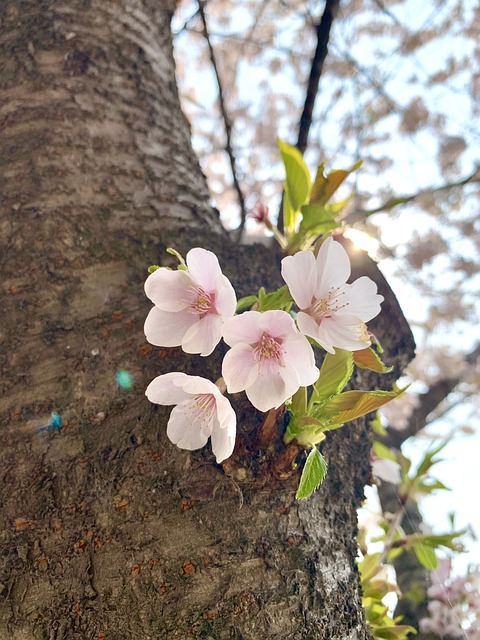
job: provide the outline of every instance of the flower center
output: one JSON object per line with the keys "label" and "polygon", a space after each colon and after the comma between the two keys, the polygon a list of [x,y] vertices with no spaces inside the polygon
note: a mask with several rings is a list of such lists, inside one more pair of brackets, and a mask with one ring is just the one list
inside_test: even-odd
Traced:
{"label": "flower center", "polygon": [[195,422],[199,421],[201,423],[201,427],[205,426],[210,423],[214,412],[216,408],[216,402],[213,394],[198,394],[194,399],[192,403],[193,411],[193,417]]}
{"label": "flower center", "polygon": [[277,338],[275,338],[263,332],[259,342],[256,344],[253,355],[256,361],[266,361],[278,363],[282,363],[284,350],[281,346],[281,341]]}
{"label": "flower center", "polygon": [[189,312],[203,316],[210,312],[215,312],[215,294],[206,292],[198,285],[193,288],[195,295],[195,297],[189,308]]}
{"label": "flower center", "polygon": [[359,339],[369,345],[371,341],[370,338],[366,324],[362,323],[355,327],[355,331],[357,334]]}
{"label": "flower center", "polygon": [[340,302],[341,296],[345,294],[345,291],[338,287],[334,287],[329,290],[325,296],[315,301],[311,307],[311,311],[314,318],[317,323],[320,323],[323,319],[331,317],[335,313],[349,305],[349,302],[342,304]]}

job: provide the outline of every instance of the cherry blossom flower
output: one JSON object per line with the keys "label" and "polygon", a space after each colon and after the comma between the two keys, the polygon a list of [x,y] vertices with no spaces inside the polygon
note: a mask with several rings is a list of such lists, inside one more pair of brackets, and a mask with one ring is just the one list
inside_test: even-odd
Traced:
{"label": "cherry blossom flower", "polygon": [[401,483],[401,468],[399,464],[392,460],[384,458],[380,458],[375,455],[372,449],[371,454],[371,461],[372,473],[377,479],[397,485]]}
{"label": "cherry blossom flower", "polygon": [[334,347],[352,351],[363,349],[370,344],[370,339],[365,323],[380,313],[380,304],[383,300],[383,296],[377,294],[377,285],[368,277],[360,277],[351,284],[346,284],[351,272],[350,262],[347,253],[340,243],[328,238],[322,245],[316,259],[312,251],[301,251],[282,260],[282,276],[287,284],[291,294],[301,311],[297,314],[297,323],[301,332],[315,340],[330,353],[334,353]]}
{"label": "cherry blossom flower", "polygon": [[319,371],[315,365],[313,350],[305,337],[301,335],[290,315],[281,310],[272,310],[262,313],[255,311],[249,311],[228,320],[223,327],[223,339],[232,348],[226,355],[223,362],[222,372],[229,394],[245,390],[250,401],[258,410],[265,411],[279,406],[296,392],[300,386],[307,386],[313,384],[319,376]]}
{"label": "cherry blossom flower", "polygon": [[145,293],[155,305],[148,314],[144,328],[147,340],[154,345],[165,347],[181,346],[186,353],[198,353],[204,356],[211,354],[221,338],[222,326],[225,320],[233,316],[236,308],[236,298],[234,290],[230,282],[222,273],[217,257],[211,252],[201,248],[194,248],[189,251],[186,257],[187,270],[170,270],[162,267],[150,274],[145,283]]}
{"label": "cherry blossom flower", "polygon": [[145,393],[151,402],[162,405],[176,405],[172,411],[167,426],[167,437],[181,449],[194,450],[202,448],[211,437],[212,449],[218,463],[222,462],[232,454],[234,448],[236,432],[236,415],[229,401],[222,394],[220,390],[213,382],[198,376],[192,376],[179,372],[172,372],[156,377],[148,386]]}

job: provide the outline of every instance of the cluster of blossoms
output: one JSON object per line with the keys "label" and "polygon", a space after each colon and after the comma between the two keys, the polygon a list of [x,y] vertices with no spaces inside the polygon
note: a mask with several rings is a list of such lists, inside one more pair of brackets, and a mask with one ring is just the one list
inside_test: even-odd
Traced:
{"label": "cluster of blossoms", "polygon": [[480,593],[479,588],[480,574],[478,569],[465,576],[451,577],[451,561],[443,558],[435,571],[431,572],[431,585],[426,593],[430,599],[428,606],[429,617],[420,620],[420,631],[425,634],[432,634],[439,637],[464,638],[470,640],[480,640]]}
{"label": "cluster of blossoms", "polygon": [[211,252],[198,247],[188,251],[185,264],[175,271],[162,267],[151,273],[145,284],[145,293],[154,304],[145,322],[146,339],[155,346],[169,347],[180,346],[188,354],[210,355],[222,338],[230,348],[223,361],[221,379],[215,384],[205,379],[176,372],[162,375],[154,379],[145,392],[151,402],[163,405],[175,405],[167,427],[167,435],[173,443],[183,449],[194,450],[203,447],[210,436],[217,462],[221,462],[230,456],[234,448],[236,427],[235,413],[222,392],[236,393],[244,390],[252,405],[263,412],[278,407],[296,393],[299,388],[314,384],[320,375],[308,336],[332,354],[336,348],[353,351],[363,349],[371,344],[365,323],[378,314],[383,297],[378,295],[375,283],[367,277],[362,277],[347,285],[351,270],[348,255],[340,243],[328,238],[321,247],[316,258],[312,251],[301,251],[282,260],[282,276],[299,310],[295,321],[285,310],[247,311],[235,316],[237,301],[233,287],[222,272],[217,257]]}

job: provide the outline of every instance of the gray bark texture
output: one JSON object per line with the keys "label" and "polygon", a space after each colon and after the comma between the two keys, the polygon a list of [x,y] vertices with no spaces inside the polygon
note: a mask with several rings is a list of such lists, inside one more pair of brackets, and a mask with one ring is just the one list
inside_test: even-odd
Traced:
{"label": "gray bark texture", "polygon": [[[1,440],[0,463],[0,639],[10,640],[277,639],[364,640],[370,636],[363,619],[355,557],[356,512],[369,474],[369,439],[365,420],[331,434],[323,450],[331,468],[325,483],[312,499],[299,503],[294,497],[303,452],[281,444],[282,413],[266,442],[263,415],[251,408],[240,394],[232,400],[238,415],[239,436],[233,457],[219,467],[208,448],[191,454],[174,448],[164,435],[168,411],[148,404],[143,392],[152,377],[174,369],[218,379],[221,353],[208,358],[188,357],[178,349],[155,349],[145,342],[142,326],[150,306],[141,289],[150,263],[172,265],[164,251],[168,245],[183,251],[199,245],[216,251],[239,296],[278,285],[278,255],[273,249],[233,245],[209,204],[206,184],[190,146],[188,126],[179,107],[169,26],[173,3],[149,0],[3,0],[0,4],[0,293]],[[380,381],[386,388],[412,358],[413,340],[394,296],[373,262],[355,253],[354,272],[374,277],[386,299],[382,315],[372,326],[396,371]],[[131,390],[119,389],[114,374],[123,368],[134,376]],[[355,386],[378,387],[378,377],[357,374]],[[53,410],[62,416],[62,430],[44,429]]]}

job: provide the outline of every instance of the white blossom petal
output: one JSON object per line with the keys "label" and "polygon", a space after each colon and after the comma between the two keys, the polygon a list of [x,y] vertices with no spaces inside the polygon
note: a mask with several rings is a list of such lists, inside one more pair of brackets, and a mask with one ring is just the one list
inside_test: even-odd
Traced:
{"label": "white blossom petal", "polygon": [[226,321],[223,327],[223,339],[229,346],[233,346],[239,343],[254,344],[259,340],[263,332],[261,324],[261,313],[256,311],[247,311]]}
{"label": "white blossom petal", "polygon": [[315,365],[315,360],[313,350],[307,339],[303,336],[299,334],[298,338],[284,341],[282,345],[284,352],[284,360],[296,370],[299,385],[305,387],[315,383],[319,376],[319,370]]}
{"label": "white blossom petal", "polygon": [[189,328],[183,337],[181,344],[184,352],[192,354],[198,353],[203,356],[207,356],[211,354],[221,339],[222,333],[222,320],[217,314],[207,314],[198,320]]}
{"label": "white blossom petal", "polygon": [[317,277],[315,257],[311,251],[300,251],[293,256],[289,256],[283,259],[281,263],[281,270],[282,276],[287,285],[292,296],[300,309],[306,308],[310,306],[316,286]]}
{"label": "white blossom petal", "polygon": [[345,303],[348,303],[348,306],[338,312],[339,317],[343,312],[348,313],[354,312],[354,315],[359,317],[362,322],[367,322],[380,313],[380,304],[384,300],[383,296],[377,294],[377,284],[367,276],[363,276],[354,281],[352,284],[347,284],[345,291]]}
{"label": "white blossom petal", "polygon": [[298,378],[296,372],[290,364],[273,370],[269,367],[265,373],[260,372],[255,382],[246,389],[246,395],[252,404],[261,411],[267,411],[273,408],[277,408],[297,391],[299,387]]}
{"label": "white blossom petal", "polygon": [[314,292],[315,298],[321,298],[328,290],[345,284],[349,277],[351,272],[350,260],[346,251],[340,243],[330,237],[325,240],[320,248],[316,261],[317,279],[316,288]]}
{"label": "white blossom petal", "polygon": [[206,416],[198,410],[197,403],[197,398],[195,397],[177,405],[172,411],[167,426],[167,435],[172,443],[183,449],[194,450],[202,448],[207,442],[212,430],[213,422],[213,415]]}
{"label": "white blossom petal", "polygon": [[267,334],[274,338],[283,338],[288,336],[292,336],[298,333],[294,320],[289,314],[281,310],[270,310],[260,314],[260,325]]}
{"label": "white blossom petal", "polygon": [[352,351],[360,350],[366,348],[371,344],[369,340],[365,340],[361,338],[362,333],[360,325],[352,326],[343,324],[339,321],[332,318],[327,318],[321,322],[318,331],[318,341],[323,347],[325,342],[341,349]]}
{"label": "white blossom petal", "polygon": [[218,287],[222,274],[217,256],[213,252],[200,248],[193,248],[186,254],[186,263],[189,271],[204,290],[208,292],[214,292]]}
{"label": "white blossom petal", "polygon": [[171,372],[157,377],[148,385],[145,393],[150,402],[162,405],[169,405],[182,403],[189,398],[189,394],[182,388],[188,381],[188,376],[180,372]]}
{"label": "white blossom petal", "polygon": [[215,307],[217,311],[221,316],[224,321],[234,316],[235,311],[236,309],[237,301],[235,292],[230,282],[226,277],[222,275],[219,288],[215,300]]}
{"label": "white blossom petal", "polygon": [[229,393],[236,393],[244,390],[249,386],[254,383],[258,375],[258,364],[255,360],[254,355],[254,349],[249,344],[235,344],[235,346],[229,350],[223,360],[222,367],[222,375],[225,381]]}
{"label": "white blossom petal", "polygon": [[236,415],[228,400],[222,396],[216,398],[217,406],[217,423],[215,423],[211,435],[212,449],[218,464],[231,456],[235,445],[236,429]]}
{"label": "white blossom petal", "polygon": [[195,300],[195,291],[191,288],[195,283],[190,274],[183,270],[174,271],[164,268],[159,268],[148,276],[145,282],[145,292],[148,298],[160,309],[164,311],[175,312],[185,309]]}
{"label": "white blossom petal", "polygon": [[146,319],[144,326],[144,332],[148,342],[157,346],[168,347],[180,346],[186,332],[194,325],[197,320],[196,316],[187,311],[171,312],[163,311],[154,306],[150,311]]}

